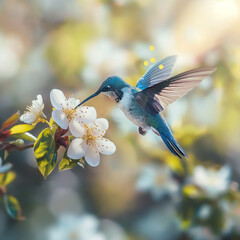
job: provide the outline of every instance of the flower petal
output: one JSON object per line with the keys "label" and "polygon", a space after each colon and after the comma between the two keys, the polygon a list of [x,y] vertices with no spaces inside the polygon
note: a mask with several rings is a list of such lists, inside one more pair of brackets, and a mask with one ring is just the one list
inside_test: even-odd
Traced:
{"label": "flower petal", "polygon": [[66,102],[67,100],[62,91],[57,89],[52,89],[50,93],[50,100],[52,105],[55,109],[64,108],[66,107]]}
{"label": "flower petal", "polygon": [[194,168],[194,172],[193,177],[194,181],[196,184],[206,182],[205,180],[208,178],[208,173],[207,169],[202,166],[197,166]]}
{"label": "flower petal", "polygon": [[231,168],[228,166],[226,165],[222,167],[218,172],[218,174],[220,178],[225,180],[226,178],[226,180],[230,178],[231,174]]}
{"label": "flower petal", "polygon": [[67,151],[67,156],[72,159],[79,159],[83,157],[85,155],[88,148],[87,143],[86,145],[86,141],[81,138],[77,138],[75,139],[71,142]]}
{"label": "flower petal", "polygon": [[22,115],[21,114],[20,119],[23,123],[24,122],[28,124],[31,124],[35,122],[37,118],[37,115],[35,113],[29,112],[28,111],[26,112]]}
{"label": "flower petal", "polygon": [[83,106],[76,109],[76,111],[77,117],[76,115],[76,120],[81,123],[83,124],[87,124],[92,122],[96,120],[97,116],[97,115],[96,111],[94,107],[89,107]]}
{"label": "flower petal", "polygon": [[80,100],[78,99],[72,98],[70,98],[68,99],[66,105],[67,103],[67,108],[70,109],[74,109],[80,102]]}
{"label": "flower petal", "polygon": [[6,163],[8,164],[4,164],[3,166],[0,166],[0,173],[2,173],[6,172],[12,168],[12,164],[10,163]]}
{"label": "flower petal", "polygon": [[53,110],[52,115],[53,120],[63,129],[67,129],[68,127],[68,120],[66,114],[59,109],[55,109],[57,110]]}
{"label": "flower petal", "polygon": [[109,140],[105,138],[99,138],[101,139],[96,139],[95,141],[97,148],[98,149],[100,153],[104,154],[109,155],[113,154],[116,150],[116,147],[114,143]]}
{"label": "flower petal", "polygon": [[32,103],[32,110],[33,108],[35,112],[38,113],[41,111],[42,111],[43,107],[43,100],[41,95],[37,95],[37,100],[33,100]]}
{"label": "flower petal", "polygon": [[72,119],[69,124],[69,129],[73,136],[76,137],[81,137],[86,133],[86,129],[85,129],[84,125],[78,122],[74,119]]}
{"label": "flower petal", "polygon": [[88,149],[85,155],[85,159],[87,163],[91,166],[95,167],[99,165],[100,161],[100,155],[98,149],[92,145],[88,145]]}
{"label": "flower petal", "polygon": [[105,135],[107,128],[108,130],[109,124],[107,120],[103,118],[100,118],[95,121],[89,124],[88,126],[93,129],[92,133],[94,136],[101,137]]}

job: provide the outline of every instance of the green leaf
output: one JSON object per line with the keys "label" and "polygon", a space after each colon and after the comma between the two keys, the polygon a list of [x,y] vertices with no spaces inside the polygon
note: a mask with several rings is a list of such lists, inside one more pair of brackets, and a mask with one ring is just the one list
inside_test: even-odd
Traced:
{"label": "green leaf", "polygon": [[52,129],[48,128],[44,129],[39,135],[34,145],[34,152],[37,162],[40,171],[46,180],[47,176],[51,173],[54,168],[56,164],[57,155],[56,150],[55,140],[54,138],[57,127]]}
{"label": "green leaf", "polygon": [[77,165],[77,160],[73,161],[73,160],[67,157],[64,157],[61,161],[59,165],[59,171],[68,170],[66,169],[71,169]]}
{"label": "green leaf", "polygon": [[61,171],[71,169],[77,165],[77,161],[74,161],[68,158],[63,158],[60,163],[59,166],[59,171]]}
{"label": "green leaf", "polygon": [[22,139],[26,141],[30,141],[34,142],[36,141],[36,137],[31,134],[32,133],[26,132],[24,133],[13,134],[12,137],[16,138],[17,139]]}
{"label": "green leaf", "polygon": [[22,216],[22,211],[20,205],[18,201],[15,197],[11,196],[9,196],[5,195],[4,198],[4,204],[7,212],[10,217],[17,220],[25,220],[25,217]]}
{"label": "green leaf", "polygon": [[55,143],[54,139],[55,131],[53,131],[49,128],[46,128],[40,133],[34,145],[34,153],[38,163],[38,166],[42,167],[46,165],[50,162],[51,162],[54,156],[55,152]]}
{"label": "green leaf", "polygon": [[19,124],[21,125],[17,125],[13,127],[10,129],[11,135],[13,134],[17,134],[26,132],[31,130],[36,127],[34,126],[36,125],[23,124]]}
{"label": "green leaf", "polygon": [[20,116],[20,112],[19,111],[14,114],[3,123],[1,129],[4,129],[14,124],[18,121]]}
{"label": "green leaf", "polygon": [[61,171],[71,169],[76,166],[78,165],[82,167],[83,169],[85,163],[83,159],[75,160],[70,159],[67,155],[67,150],[66,150],[62,159],[59,165],[59,171]]}
{"label": "green leaf", "polygon": [[44,178],[46,179],[51,172],[52,172],[55,167],[57,158],[57,152],[55,152],[54,156],[51,162],[50,162],[46,165],[42,167],[40,166],[39,165],[39,169]]}
{"label": "green leaf", "polygon": [[0,176],[0,186],[6,186],[10,184],[16,177],[16,176],[15,172],[11,171],[5,173],[1,173]]}

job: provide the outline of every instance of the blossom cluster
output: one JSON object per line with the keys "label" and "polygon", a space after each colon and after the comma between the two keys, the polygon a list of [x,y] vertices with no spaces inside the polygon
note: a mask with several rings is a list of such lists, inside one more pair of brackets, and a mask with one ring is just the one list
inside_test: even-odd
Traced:
{"label": "blossom cluster", "polygon": [[[33,148],[38,167],[45,180],[59,162],[59,171],[71,169],[77,165],[83,167],[86,161],[90,166],[98,166],[100,162],[100,154],[111,155],[116,151],[116,147],[114,143],[104,137],[109,127],[108,121],[103,118],[97,118],[95,107],[79,106],[81,100],[71,97],[67,99],[62,91],[54,88],[50,93],[50,99],[53,109],[49,122],[43,111],[44,107],[43,99],[41,95],[37,95],[37,99],[32,101],[32,105],[27,107],[25,112],[22,115],[18,112],[14,114],[3,123],[0,128],[0,150],[4,153],[0,160],[0,198],[4,198],[4,203],[7,213],[13,218],[19,220],[23,220],[20,205],[15,197],[8,194],[7,186],[14,180],[16,176],[15,172],[11,171],[12,163],[6,163],[8,156],[13,150],[17,150],[21,151],[29,148]],[[30,133],[41,121],[49,126],[41,131],[37,138]],[[59,154],[59,149],[61,146],[65,148],[64,154]],[[16,124],[20,119],[24,124]],[[29,144],[25,144],[25,141],[32,142]]]}
{"label": "blossom cluster", "polygon": [[[198,165],[194,168],[192,176],[188,178],[183,189],[187,195],[193,196],[200,193],[209,199],[213,199],[226,194],[229,189],[231,176],[231,171],[230,167],[226,165],[218,170],[214,169],[209,169]],[[138,178],[136,184],[136,189],[140,192],[149,192],[152,196],[154,200],[160,199],[167,195],[174,197],[178,194],[180,189],[179,182],[174,179],[172,175],[171,169],[166,165],[149,164],[142,167]]]}
{"label": "blossom cluster", "polygon": [[[191,236],[191,239],[201,239],[195,236],[202,236],[204,240],[216,239],[220,239],[221,236],[233,234],[231,233],[235,232],[239,238],[239,225],[240,221],[239,206],[239,197],[238,184],[232,180],[232,170],[229,165],[225,165],[218,169],[210,167],[206,167],[198,165],[194,166],[192,173],[188,176],[184,176],[184,181],[179,181],[168,166],[163,164],[151,164],[153,163],[141,166],[136,183],[136,188],[139,193],[149,193],[154,201],[160,201],[167,197],[170,199],[171,207],[179,217],[176,226],[177,231],[182,231],[179,227],[181,221],[188,236]],[[215,217],[218,213],[218,218],[213,221],[210,220]],[[167,221],[168,216],[162,217]],[[164,211],[162,209],[161,216]],[[158,219],[159,222],[163,220]]]}
{"label": "blossom cluster", "polygon": [[[53,107],[52,116],[53,121],[62,129],[67,131],[67,135],[75,137],[73,138],[68,146],[67,155],[70,159],[78,160],[84,157],[87,163],[92,166],[98,166],[100,162],[100,154],[112,155],[116,150],[114,143],[103,137],[110,126],[107,120],[103,118],[97,118],[97,114],[95,108],[93,107],[82,106],[77,108],[76,107],[81,101],[72,97],[67,99],[62,91],[54,88],[50,93],[50,100]],[[43,121],[43,110],[44,106],[42,96],[38,95],[36,100],[33,101],[31,107],[27,107],[27,111],[19,119],[28,124],[35,124],[36,122]]]}

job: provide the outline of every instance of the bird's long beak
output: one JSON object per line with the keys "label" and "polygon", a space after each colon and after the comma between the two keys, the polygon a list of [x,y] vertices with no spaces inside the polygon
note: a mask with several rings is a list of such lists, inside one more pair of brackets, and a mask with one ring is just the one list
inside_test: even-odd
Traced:
{"label": "bird's long beak", "polygon": [[93,94],[87,98],[78,105],[75,107],[75,109],[79,107],[86,102],[91,99],[99,95],[101,92],[99,89],[98,91]]}

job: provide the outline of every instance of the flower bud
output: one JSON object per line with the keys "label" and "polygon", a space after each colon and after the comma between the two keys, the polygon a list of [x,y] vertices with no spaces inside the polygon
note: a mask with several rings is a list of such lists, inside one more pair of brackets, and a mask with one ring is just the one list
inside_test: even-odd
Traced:
{"label": "flower bud", "polygon": [[11,143],[9,144],[13,144],[19,146],[23,145],[24,143],[23,139],[18,139],[14,141],[9,142]]}

